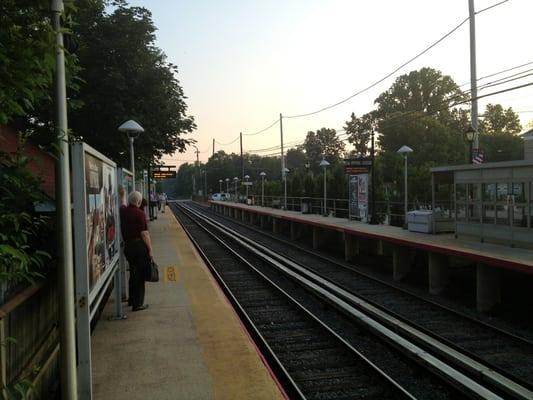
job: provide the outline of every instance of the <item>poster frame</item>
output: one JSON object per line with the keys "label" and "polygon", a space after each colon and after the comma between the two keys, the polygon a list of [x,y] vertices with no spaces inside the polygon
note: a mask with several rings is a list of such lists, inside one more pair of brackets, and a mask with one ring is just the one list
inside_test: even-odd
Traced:
{"label": "poster frame", "polygon": [[[78,394],[80,399],[92,399],[92,368],[91,345],[91,322],[97,312],[106,292],[118,271],[120,255],[118,250],[109,261],[105,271],[92,288],[90,287],[89,270],[87,251],[87,211],[85,155],[88,154],[98,159],[113,169],[113,174],[117,179],[117,164],[84,142],[76,142],[71,145],[73,208],[73,219],[75,278],[76,312],[76,328],[78,359]],[[120,248],[120,229],[115,229],[115,239]],[[119,226],[119,217],[118,212],[115,218],[115,227]],[[117,194],[116,199],[116,210],[118,211],[119,199]]]}

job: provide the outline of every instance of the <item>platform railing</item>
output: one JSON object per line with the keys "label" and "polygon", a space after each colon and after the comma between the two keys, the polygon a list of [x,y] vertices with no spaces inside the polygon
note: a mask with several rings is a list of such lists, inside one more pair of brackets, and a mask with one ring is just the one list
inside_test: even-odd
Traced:
{"label": "platform railing", "polygon": [[[404,213],[404,206],[403,202],[389,201],[376,201],[376,214],[379,222],[387,225],[402,226],[405,218]],[[323,215],[324,209],[324,198],[310,197],[294,197],[288,196],[286,209],[290,211],[302,212],[302,202],[307,202],[309,208],[308,213]],[[280,209],[284,208],[284,200],[283,196],[264,196],[264,204],[262,204],[262,197],[259,195],[250,195],[247,200],[244,196],[240,196],[237,202],[253,205]],[[348,199],[342,199],[332,198],[326,200],[326,214],[340,218],[349,218],[350,216]],[[409,205],[409,210],[431,209],[431,205],[412,202]],[[236,198],[233,196],[229,201],[236,202]],[[445,208],[449,210],[449,204]]]}

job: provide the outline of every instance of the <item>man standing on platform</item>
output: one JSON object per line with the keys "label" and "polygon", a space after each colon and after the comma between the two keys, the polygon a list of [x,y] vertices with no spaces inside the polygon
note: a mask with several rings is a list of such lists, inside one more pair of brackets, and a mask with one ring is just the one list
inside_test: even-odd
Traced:
{"label": "man standing on platform", "polygon": [[148,305],[144,303],[146,273],[150,267],[152,255],[152,246],[144,212],[139,207],[142,200],[142,194],[134,190],[128,197],[128,206],[121,210],[121,225],[123,237],[125,244],[125,255],[130,266],[130,298],[133,311],[139,311],[148,308]]}

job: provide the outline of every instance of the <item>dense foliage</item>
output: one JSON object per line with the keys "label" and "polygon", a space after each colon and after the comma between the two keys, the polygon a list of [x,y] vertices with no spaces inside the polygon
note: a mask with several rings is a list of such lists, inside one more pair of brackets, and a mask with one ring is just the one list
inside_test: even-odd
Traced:
{"label": "dense foliage", "polygon": [[73,29],[79,45],[77,53],[82,70],[78,73],[83,82],[78,91],[73,94],[72,101],[77,101],[84,105],[69,114],[69,124],[74,134],[122,165],[129,165],[128,139],[126,135],[117,131],[118,125],[129,119],[135,119],[146,131],[136,139],[136,150],[137,166],[142,167],[163,154],[183,150],[191,140],[183,138],[183,134],[192,132],[195,127],[193,118],[186,114],[187,108],[183,91],[177,79],[177,67],[167,61],[165,54],[155,46],[155,27],[149,9],[129,6],[126,1],[114,1],[110,5],[108,1],[82,0],[77,2],[76,23]]}
{"label": "dense foliage", "polygon": [[0,281],[8,281],[13,283],[26,281],[31,282],[36,278],[42,276],[45,261],[49,259],[49,255],[41,249],[45,246],[44,241],[49,230],[48,226],[49,222],[46,218],[33,213],[34,203],[43,199],[39,187],[39,181],[33,177],[26,167],[28,159],[18,155],[8,155],[0,152]]}

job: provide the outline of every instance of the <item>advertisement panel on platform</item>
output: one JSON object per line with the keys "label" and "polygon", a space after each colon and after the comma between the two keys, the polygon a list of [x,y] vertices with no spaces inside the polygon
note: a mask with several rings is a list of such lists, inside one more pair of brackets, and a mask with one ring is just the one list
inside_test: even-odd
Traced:
{"label": "advertisement panel on platform", "polygon": [[368,212],[368,174],[361,174],[357,175],[349,175],[349,199],[350,217],[353,218],[359,219],[364,222],[367,222]]}
{"label": "advertisement panel on platform", "polygon": [[[81,397],[90,399],[92,383],[91,356],[91,323],[111,283],[115,280],[116,287],[120,288],[120,274],[118,268],[120,256],[120,241],[117,167],[114,162],[83,142],[77,142],[72,145],[72,176],[75,278],[76,306],[76,321],[78,372],[79,380],[78,384]],[[116,316],[120,317],[121,312],[119,309]],[[121,291],[116,290],[118,299]]]}
{"label": "advertisement panel on platform", "polygon": [[116,166],[108,164],[88,152],[84,152],[85,176],[85,192],[87,259],[87,263],[89,275],[89,290],[91,291],[101,279],[109,268],[118,260],[118,246],[116,238],[116,219],[118,215],[116,172]]}

